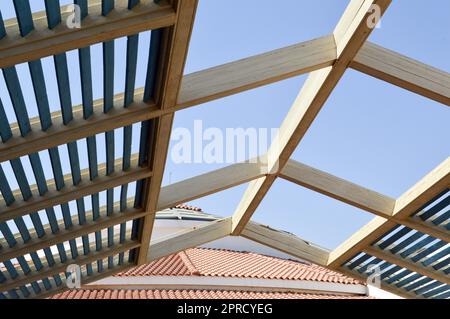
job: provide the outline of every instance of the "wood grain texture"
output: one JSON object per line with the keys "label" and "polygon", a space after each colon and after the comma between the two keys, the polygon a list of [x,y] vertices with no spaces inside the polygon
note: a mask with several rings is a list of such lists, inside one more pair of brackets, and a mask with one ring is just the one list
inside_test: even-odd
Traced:
{"label": "wood grain texture", "polygon": [[444,104],[450,107],[450,74],[446,72],[420,62],[370,42],[366,42],[353,61],[350,66],[354,69],[397,86]]}
{"label": "wood grain texture", "polygon": [[63,7],[62,22],[53,29],[48,29],[45,12],[34,14],[34,30],[24,38],[20,35],[15,19],[5,22],[7,35],[0,42],[0,68],[6,67],[52,55],[58,54],[97,43],[107,41],[121,37],[131,35],[148,30],[171,26],[175,21],[175,13],[172,7],[165,1],[161,1],[158,5],[153,3],[153,0],[143,0],[131,10],[127,9],[128,0],[118,0],[113,10],[106,16],[101,16],[101,3],[97,1],[89,6],[89,15],[83,19],[81,28],[69,28],[65,22],[71,13]]}

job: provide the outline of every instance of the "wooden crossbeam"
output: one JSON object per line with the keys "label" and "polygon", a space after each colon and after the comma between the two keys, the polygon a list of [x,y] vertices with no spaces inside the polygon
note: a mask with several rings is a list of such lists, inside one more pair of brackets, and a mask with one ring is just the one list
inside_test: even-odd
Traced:
{"label": "wooden crossbeam", "polygon": [[152,174],[148,167],[140,167],[135,165],[125,171],[121,171],[121,163],[116,164],[115,172],[106,176],[106,169],[99,171],[98,177],[92,181],[85,179],[75,186],[69,183],[62,189],[58,191],[54,190],[47,192],[44,196],[40,196],[34,189],[33,193],[33,197],[25,201],[16,201],[12,204],[8,206],[2,201],[0,204],[0,210],[3,212],[0,215],[0,222],[4,222],[15,218],[20,217],[45,208],[51,207],[77,199],[81,197],[96,193],[125,184],[150,177]]}
{"label": "wooden crossbeam", "polygon": [[148,253],[148,260],[145,262],[150,262],[158,259],[184,250],[202,245],[215,240],[220,239],[229,235],[231,230],[231,218],[225,218],[219,220],[207,223],[207,224],[174,234],[151,243]]}
{"label": "wooden crossbeam", "polygon": [[[380,288],[384,290],[392,293],[398,296],[408,299],[422,299],[424,298],[411,292],[409,292],[403,289],[398,288],[393,285],[387,284],[383,282],[380,282]],[[336,271],[361,281],[362,282],[367,282],[367,277],[357,272],[344,267],[342,267],[336,270]]]}
{"label": "wooden crossbeam", "polygon": [[[352,0],[346,10],[334,32],[337,51],[337,59],[333,66],[327,67],[311,73],[304,85],[281,127],[278,135],[268,152],[269,163],[268,172],[282,169],[301,140],[324,104],[351,62],[372,31],[368,21],[373,5],[378,5],[382,15],[392,1],[388,0],[372,1],[368,0]],[[277,177],[273,174],[251,182],[233,216],[233,235],[239,235]]]}
{"label": "wooden crossbeam", "polygon": [[[82,276],[82,285],[86,285],[90,283],[95,282],[104,278],[106,278],[118,273],[126,271],[135,266],[134,264],[128,262],[122,265],[114,265],[114,267],[110,269],[105,269],[101,272],[96,271],[95,273],[89,276]],[[51,297],[53,295],[69,290],[66,285],[62,284],[62,285],[49,291],[42,292],[37,295],[33,295],[29,298],[35,298],[42,299]],[[94,263],[93,268],[96,269],[96,265]]]}
{"label": "wooden crossbeam", "polygon": [[283,231],[281,231],[250,221],[242,232],[241,236],[290,255],[322,266],[326,265],[328,259],[329,251],[314,244],[301,239],[294,235]]}
{"label": "wooden crossbeam", "polygon": [[[5,143],[0,143],[0,162],[6,161],[61,145],[84,138],[149,119],[161,115],[161,111],[156,107],[154,103],[134,102],[126,108],[123,107],[123,94],[116,96],[115,101],[116,107],[112,109],[107,113],[103,113],[103,99],[96,100],[94,103],[94,114],[85,120],[83,116],[82,106],[76,106],[73,113],[74,119],[68,125],[64,125],[60,111],[52,113],[52,119],[53,125],[45,131],[41,130],[39,118],[34,118],[30,120],[32,131],[24,137],[20,136],[20,132],[17,123],[12,124],[12,129],[14,136]],[[143,90],[137,90],[135,95],[136,101],[142,101]]]}
{"label": "wooden crossbeam", "polygon": [[280,177],[307,188],[336,199],[369,212],[385,217],[392,215],[395,204],[395,199],[389,197],[350,182],[309,166],[290,159],[280,173]]}
{"label": "wooden crossbeam", "polygon": [[161,188],[158,204],[158,210],[173,207],[179,204],[188,202],[198,198],[202,197],[242,184],[254,179],[265,175],[265,165],[259,160],[254,160],[235,164],[210,172],[181,181],[177,183],[171,184]]}
{"label": "wooden crossbeam", "polygon": [[45,13],[36,13],[34,21],[34,30],[24,38],[20,34],[16,20],[5,21],[7,35],[0,41],[0,69],[25,62],[36,60],[40,58],[57,54],[99,43],[153,29],[157,29],[170,26],[175,22],[175,12],[167,1],[161,1],[155,5],[152,0],[143,0],[131,10],[127,10],[128,0],[117,0],[114,9],[106,16],[101,16],[101,5],[99,1],[89,6],[89,15],[83,19],[81,28],[70,28],[65,22],[72,13],[65,9],[62,13],[62,22],[50,31],[48,27]]}
{"label": "wooden crossbeam", "polygon": [[437,270],[433,269],[430,267],[425,267],[405,258],[400,257],[396,255],[382,250],[378,248],[372,247],[365,247],[364,252],[370,255],[386,261],[388,262],[410,270],[422,275],[439,281],[446,284],[450,285],[450,277]]}
{"label": "wooden crossbeam", "polygon": [[300,43],[283,48],[204,70],[187,75],[183,79],[178,102],[179,107],[186,107],[203,103],[254,88],[313,71],[333,64],[336,58],[336,48],[333,35],[329,35],[320,38]]}
{"label": "wooden crossbeam", "polygon": [[450,242],[450,235],[443,228],[415,219],[405,219],[394,217],[393,214],[396,200],[387,196],[368,189],[314,168],[290,159],[279,175],[281,177],[292,182],[330,197],[359,208],[408,227],[442,240]]}
{"label": "wooden crossbeam", "polygon": [[[65,229],[62,219],[59,223],[60,230],[56,233],[51,233],[50,225],[45,225],[44,228],[46,235],[40,239],[36,237],[24,243],[21,243],[9,248],[6,243],[2,242],[3,249],[0,255],[0,262],[26,255],[44,248],[48,247],[86,235],[132,220],[143,217],[146,213],[142,209],[130,208],[122,212],[116,212],[108,216],[104,213],[106,207],[101,208],[101,216],[94,221],[92,218],[92,212],[86,213],[86,219],[89,221],[82,225],[74,224],[70,229]],[[20,236],[17,233],[16,238]]]}
{"label": "wooden crossbeam", "polygon": [[423,96],[444,104],[450,107],[450,74],[442,70],[440,70],[387,49],[373,43],[367,42],[355,57],[350,66],[354,69],[398,86]]}
{"label": "wooden crossbeam", "polygon": [[[449,188],[450,184],[450,158],[447,159],[410,189],[397,199],[394,210],[393,217],[400,219],[405,219],[418,210],[428,202],[440,194],[444,190]],[[351,258],[371,244],[374,241],[394,227],[396,223],[381,217],[376,217],[333,251],[330,254],[330,258],[328,262],[328,268],[337,269],[347,260]]]}
{"label": "wooden crossbeam", "polygon": [[[66,263],[56,262],[53,266],[49,267],[48,265],[44,266],[41,270],[35,270],[26,275],[24,274],[19,274],[19,276],[13,279],[7,277],[7,279],[4,283],[0,284],[0,291],[6,291],[32,282],[37,281],[63,273],[66,271],[68,264]],[[93,250],[88,254],[79,256],[75,261],[78,265],[82,265],[90,263],[127,251],[139,247],[140,243],[137,241],[127,241],[127,242],[110,247],[105,246],[102,250],[98,251]]]}
{"label": "wooden crossbeam", "polygon": [[[175,26],[168,31],[169,48],[163,61],[167,67],[164,74],[160,91],[158,93],[161,109],[163,110],[172,108],[176,106],[184,70],[187,54],[198,2],[198,0],[174,0],[173,4],[176,9],[177,16]],[[137,257],[137,263],[141,264],[147,261],[148,248],[150,244],[151,235],[163,176],[174,116],[174,113],[161,116],[158,120],[157,123],[154,147],[151,154],[158,154],[153,159],[152,167],[153,175],[151,179],[147,181],[146,193],[144,203],[145,210],[150,213],[143,220],[140,224],[140,231],[141,249],[139,249]]]}

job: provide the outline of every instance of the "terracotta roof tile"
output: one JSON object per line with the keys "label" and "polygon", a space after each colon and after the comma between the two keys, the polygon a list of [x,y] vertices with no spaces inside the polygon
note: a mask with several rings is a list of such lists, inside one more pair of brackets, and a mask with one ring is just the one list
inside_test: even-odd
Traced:
{"label": "terracotta roof tile", "polygon": [[171,208],[173,209],[173,208],[189,210],[197,212],[201,212],[202,210],[201,208],[197,207],[184,204],[181,204],[177,205]]}
{"label": "terracotta roof tile", "polygon": [[273,257],[250,252],[240,252],[228,250],[201,248],[194,248],[166,257],[162,258],[154,262],[130,269],[126,272],[117,274],[114,276],[200,276],[233,277],[263,279],[306,280],[335,283],[350,284],[362,284],[359,281],[317,265],[301,262]]}
{"label": "terracotta roof tile", "polygon": [[353,296],[326,294],[292,293],[282,292],[263,292],[241,291],[211,290],[122,290],[70,290],[50,297],[50,299],[372,299],[372,297],[364,296]]}

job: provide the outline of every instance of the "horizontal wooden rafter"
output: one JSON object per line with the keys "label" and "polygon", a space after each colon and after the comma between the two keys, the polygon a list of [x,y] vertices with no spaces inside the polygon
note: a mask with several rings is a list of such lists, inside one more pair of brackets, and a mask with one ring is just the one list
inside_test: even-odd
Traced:
{"label": "horizontal wooden rafter", "polygon": [[26,201],[16,201],[7,207],[5,203],[0,203],[1,211],[0,218],[0,222],[4,222],[19,217],[24,216],[33,212],[58,205],[64,203],[92,194],[145,178],[150,177],[152,174],[148,167],[140,167],[135,165],[126,171],[122,171],[121,165],[117,164],[115,172],[107,176],[104,171],[99,171],[99,175],[96,179],[92,181],[85,179],[75,186],[71,184],[66,185],[64,188],[58,191],[52,190],[41,196],[34,191],[34,196]]}
{"label": "horizontal wooden rafter", "polygon": [[354,69],[408,90],[441,103],[450,107],[450,74],[442,70],[440,70],[405,56],[367,41],[350,65]]}
{"label": "horizontal wooden rafter", "polygon": [[131,10],[127,9],[128,0],[119,0],[112,11],[106,16],[101,16],[101,5],[99,1],[89,6],[89,15],[82,22],[81,28],[69,28],[65,22],[72,13],[63,10],[61,23],[51,30],[48,27],[45,14],[36,14],[34,21],[34,30],[25,37],[21,37],[15,20],[5,21],[6,31],[6,36],[0,40],[0,68],[6,67],[52,55],[95,44],[153,29],[157,29],[173,25],[175,21],[175,13],[172,7],[164,0],[155,5],[152,0],[143,0]]}
{"label": "horizontal wooden rafter", "polygon": [[[26,275],[25,274],[21,274],[17,277],[13,279],[9,278],[6,282],[0,284],[0,291],[4,291],[46,278],[63,273],[66,271],[68,264],[66,263],[57,262],[56,264],[50,267],[45,265],[40,271],[35,270]],[[127,242],[110,247],[105,247],[99,251],[92,250],[89,254],[79,256],[75,261],[78,265],[82,265],[90,263],[121,253],[139,247],[140,243],[136,241],[127,241]]]}
{"label": "horizontal wooden rafter", "polygon": [[[90,283],[95,282],[101,279],[109,277],[120,272],[124,272],[135,266],[134,264],[130,263],[126,263],[122,265],[114,265],[114,267],[110,269],[105,269],[100,272],[96,271],[94,274],[87,276],[82,276],[82,286]],[[29,298],[37,298],[42,299],[50,297],[55,294],[64,292],[68,290],[67,286],[63,283],[62,285],[56,288],[50,289],[52,290],[42,292],[36,295],[34,294]],[[94,263],[93,268],[96,269],[96,265]],[[54,280],[49,280],[52,282]]]}
{"label": "horizontal wooden rafter", "polygon": [[15,122],[12,126],[14,137],[9,140],[5,143],[0,143],[0,162],[6,161],[61,145],[97,134],[126,126],[159,116],[161,113],[154,103],[148,103],[142,102],[143,89],[140,89],[136,91],[135,100],[140,102],[134,102],[126,108],[123,107],[123,95],[116,96],[115,101],[115,108],[111,109],[108,113],[103,113],[103,98],[94,102],[94,114],[87,121],[83,117],[82,106],[76,106],[73,113],[74,119],[67,125],[63,125],[63,120],[60,111],[52,113],[52,117],[53,125],[45,131],[41,131],[39,118],[33,118],[30,120],[32,131],[24,137],[20,136],[18,125]]}
{"label": "horizontal wooden rafter", "polygon": [[429,267],[425,267],[411,261],[405,258],[400,257],[396,255],[382,250],[378,248],[372,247],[365,247],[364,252],[370,255],[386,261],[388,262],[410,270],[422,275],[439,281],[446,284],[450,285],[450,277],[440,272]]}
{"label": "horizontal wooden rafter", "polygon": [[50,225],[45,225],[46,235],[41,238],[34,238],[24,243],[17,244],[9,249],[6,244],[4,245],[0,255],[0,262],[8,260],[34,252],[44,248],[48,247],[86,235],[132,220],[145,216],[146,212],[141,209],[129,208],[122,212],[116,212],[109,216],[106,216],[103,211],[107,208],[103,207],[101,210],[101,216],[93,222],[92,217],[92,212],[88,212],[85,219],[90,220],[82,225],[74,224],[70,229],[65,229],[62,220],[59,224],[60,230],[54,234],[50,232]]}
{"label": "horizontal wooden rafter", "polygon": [[333,64],[336,58],[336,48],[333,35],[330,35],[320,38],[304,42],[240,60],[197,72],[187,75],[183,78],[178,103],[179,107],[186,107],[199,104],[254,88],[313,71]]}

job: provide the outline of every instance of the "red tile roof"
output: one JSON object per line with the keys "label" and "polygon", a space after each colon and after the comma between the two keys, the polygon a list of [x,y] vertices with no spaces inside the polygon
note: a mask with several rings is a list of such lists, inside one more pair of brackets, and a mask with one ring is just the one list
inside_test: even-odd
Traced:
{"label": "red tile roof", "polygon": [[262,292],[215,290],[131,290],[118,289],[94,290],[80,289],[78,290],[71,290],[49,297],[52,299],[372,299],[371,297],[365,296],[350,296],[344,295],[322,294],[297,293],[279,292]]}
{"label": "red tile roof", "polygon": [[363,284],[354,279],[338,273],[316,265],[307,263],[267,256],[251,252],[240,252],[228,250],[201,248],[193,248],[158,260],[129,270],[115,275],[124,277],[129,276],[199,276],[232,277],[263,279],[305,280],[346,284]]}
{"label": "red tile roof", "polygon": [[188,205],[184,204],[179,204],[175,206],[170,209],[176,208],[174,209],[182,209],[189,210],[197,212],[202,212],[202,209],[198,207]]}

